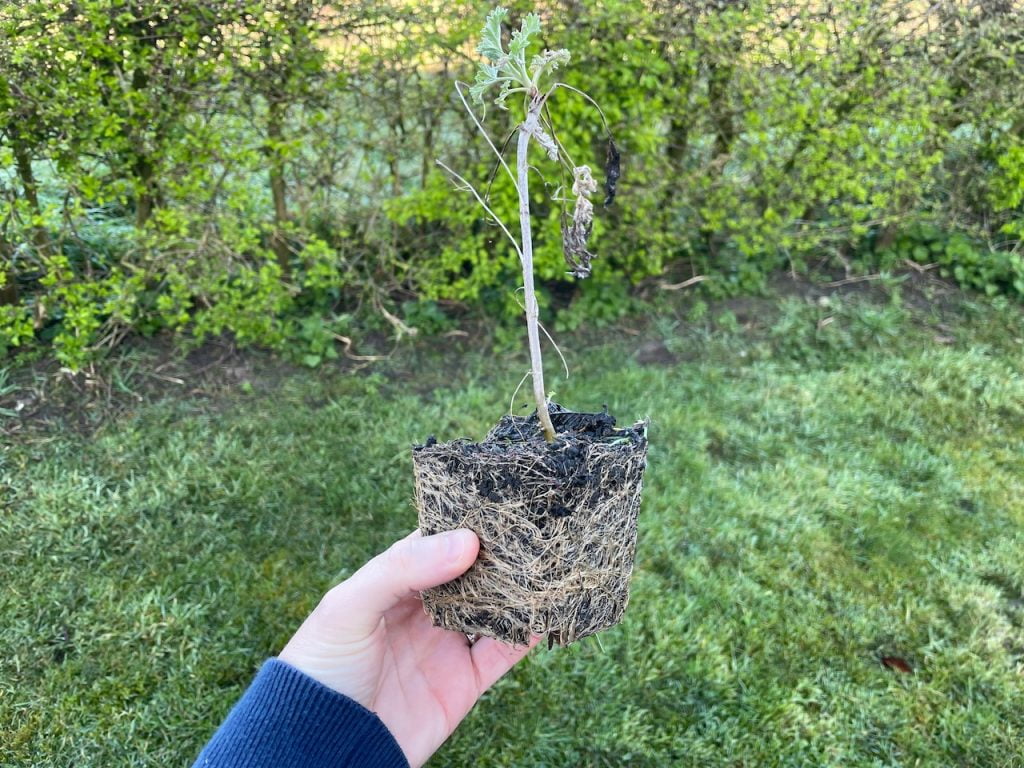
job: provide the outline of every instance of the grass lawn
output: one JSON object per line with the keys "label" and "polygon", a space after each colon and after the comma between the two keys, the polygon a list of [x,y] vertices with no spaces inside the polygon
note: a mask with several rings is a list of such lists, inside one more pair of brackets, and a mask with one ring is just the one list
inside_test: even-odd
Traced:
{"label": "grass lawn", "polygon": [[[975,301],[944,315],[875,300],[778,300],[758,305],[689,306],[608,343],[568,337],[573,378],[549,383],[562,403],[581,408],[610,407],[623,421],[650,416],[651,447],[631,605],[622,625],[565,650],[538,649],[484,699],[432,764],[455,766],[1024,766],[1024,323],[1018,310]],[[0,454],[0,763],[6,766],[174,766],[190,762],[265,658],[279,648],[325,589],[414,526],[409,445],[428,437],[481,436],[504,410],[523,370],[523,358],[479,349],[435,359],[424,346],[368,373],[292,372],[269,384],[212,398],[180,397],[141,403],[89,434],[58,428],[11,433]]]}

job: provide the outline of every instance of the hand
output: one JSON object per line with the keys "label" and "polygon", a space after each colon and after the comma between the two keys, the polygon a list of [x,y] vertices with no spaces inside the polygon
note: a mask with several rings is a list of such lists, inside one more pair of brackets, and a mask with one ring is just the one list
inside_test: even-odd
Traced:
{"label": "hand", "polygon": [[473,531],[459,530],[426,537],[416,531],[370,561],[350,578],[329,591],[279,655],[280,659],[376,713],[394,736],[413,768],[418,768],[439,748],[486,690],[529,652],[539,637],[526,647],[514,648],[487,637],[471,645],[464,634],[435,628],[424,611],[418,591],[447,582],[465,572],[477,558],[480,543]]}

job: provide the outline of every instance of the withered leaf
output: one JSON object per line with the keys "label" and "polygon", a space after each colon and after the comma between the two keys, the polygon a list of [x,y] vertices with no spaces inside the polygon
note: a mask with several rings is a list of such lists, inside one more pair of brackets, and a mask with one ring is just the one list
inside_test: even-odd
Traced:
{"label": "withered leaf", "polygon": [[881,663],[886,667],[894,671],[897,671],[904,674],[912,674],[913,670],[910,664],[902,658],[894,656],[886,656],[881,658]]}
{"label": "withered leaf", "polygon": [[606,197],[603,204],[606,207],[612,203],[616,195],[617,187],[617,183],[620,177],[620,154],[613,140],[609,138],[608,142],[605,169],[605,185]]}

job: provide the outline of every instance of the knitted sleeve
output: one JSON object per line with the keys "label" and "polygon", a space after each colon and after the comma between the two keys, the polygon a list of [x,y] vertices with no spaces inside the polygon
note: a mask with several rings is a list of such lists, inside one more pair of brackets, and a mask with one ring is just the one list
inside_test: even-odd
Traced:
{"label": "knitted sleeve", "polygon": [[282,661],[270,658],[264,665],[250,686],[198,757],[192,768],[357,768],[409,768],[408,763],[393,736],[375,714],[345,696],[330,689]]}

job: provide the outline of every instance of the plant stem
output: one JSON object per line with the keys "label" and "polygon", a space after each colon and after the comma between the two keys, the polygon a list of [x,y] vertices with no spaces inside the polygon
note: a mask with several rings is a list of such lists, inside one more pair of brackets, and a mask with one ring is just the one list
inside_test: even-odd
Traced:
{"label": "plant stem", "polygon": [[534,287],[532,237],[530,215],[527,154],[530,137],[538,125],[543,99],[537,96],[531,99],[526,118],[520,127],[517,145],[517,169],[519,209],[521,228],[521,263],[523,272],[525,304],[533,389],[538,418],[546,441],[553,442],[555,434],[548,410],[544,382],[538,320],[538,306]]}

